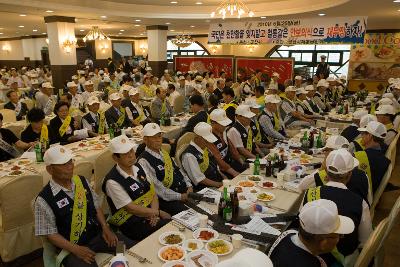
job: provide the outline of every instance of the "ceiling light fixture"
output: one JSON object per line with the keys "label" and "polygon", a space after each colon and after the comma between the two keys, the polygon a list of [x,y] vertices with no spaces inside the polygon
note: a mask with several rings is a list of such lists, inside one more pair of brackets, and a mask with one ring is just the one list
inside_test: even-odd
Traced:
{"label": "ceiling light fixture", "polygon": [[175,1],[172,1],[169,3],[173,4],[177,4],[179,2]]}
{"label": "ceiling light fixture", "polygon": [[48,33],[44,32],[41,34],[45,35]]}
{"label": "ceiling light fixture", "polygon": [[85,29],[81,29],[80,32],[83,32],[84,30]]}
{"label": "ceiling light fixture", "polygon": [[107,16],[103,15],[101,16],[99,16],[103,19],[107,18]]}
{"label": "ceiling light fixture", "polygon": [[0,32],[0,35],[3,35],[5,33]]}
{"label": "ceiling light fixture", "polygon": [[122,35],[122,32],[117,33],[120,35]]}
{"label": "ceiling light fixture", "polygon": [[400,0],[395,0],[392,2],[399,3],[400,3]]}
{"label": "ceiling light fixture", "polygon": [[259,17],[262,19],[266,19],[268,17],[264,16]]}
{"label": "ceiling light fixture", "polygon": [[55,11],[51,10],[47,10],[44,12],[49,13],[53,13]]}
{"label": "ceiling light fixture", "polygon": [[63,41],[62,46],[63,48],[65,53],[71,53],[73,48],[75,48],[77,43],[77,39],[74,37],[68,37]]}
{"label": "ceiling light fixture", "polygon": [[24,17],[28,16],[25,14],[20,14],[19,16]]}
{"label": "ceiling light fixture", "polygon": [[237,18],[241,18],[243,16],[247,15],[248,17],[252,17],[254,16],[254,12],[249,9],[241,0],[225,0],[217,7],[216,11],[215,11],[211,13],[211,17],[214,18],[218,13],[224,20],[227,15],[230,15],[231,17],[236,16]]}
{"label": "ceiling light fixture", "polygon": [[137,27],[140,27],[142,25],[137,24],[133,26]]}
{"label": "ceiling light fixture", "polygon": [[126,30],[121,29],[120,32],[124,32]]}
{"label": "ceiling light fixture", "polygon": [[202,5],[204,3],[200,2],[196,2],[196,5]]}
{"label": "ceiling light fixture", "polygon": [[21,25],[17,27],[21,28],[25,28],[24,27],[23,25]]}
{"label": "ceiling light fixture", "polygon": [[318,16],[325,16],[327,14],[323,13],[319,13],[321,14],[318,14]]}
{"label": "ceiling light fixture", "polygon": [[172,29],[173,30],[169,30],[172,32],[176,31]]}
{"label": "ceiling light fixture", "polygon": [[134,20],[137,22],[138,22],[142,21],[139,19]]}
{"label": "ceiling light fixture", "polygon": [[104,33],[98,26],[93,26],[90,30],[85,36],[83,39],[84,42],[88,41],[87,40],[91,41],[92,40],[110,40],[110,38],[106,35]]}
{"label": "ceiling light fixture", "polygon": [[189,27],[193,28],[196,26],[192,25]]}
{"label": "ceiling light fixture", "polygon": [[34,32],[35,32],[39,31],[36,29],[31,30]]}
{"label": "ceiling light fixture", "polygon": [[[182,48],[190,46],[193,42],[193,41],[192,37],[188,34],[185,35],[183,32],[182,34],[178,35],[170,41],[174,44],[174,45]],[[172,29],[171,31],[173,31]]]}
{"label": "ceiling light fixture", "polygon": [[172,24],[169,22],[164,23],[167,25],[168,25]]}

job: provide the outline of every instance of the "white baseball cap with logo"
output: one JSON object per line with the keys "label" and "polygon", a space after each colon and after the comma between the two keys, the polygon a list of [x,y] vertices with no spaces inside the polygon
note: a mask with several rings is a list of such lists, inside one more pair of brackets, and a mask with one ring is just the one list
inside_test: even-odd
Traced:
{"label": "white baseball cap with logo", "polygon": [[281,100],[279,96],[275,95],[266,95],[264,101],[266,103],[270,103],[277,104],[281,102]]}
{"label": "white baseball cap with logo", "polygon": [[224,260],[217,264],[215,267],[273,267],[273,264],[269,257],[264,253],[256,249],[250,248],[241,248],[232,258],[225,260]]}
{"label": "white baseball cap with logo", "polygon": [[205,122],[199,122],[194,128],[194,133],[202,137],[209,142],[212,143],[216,142],[218,140],[212,132],[212,128],[211,125],[210,125]]}
{"label": "white baseball cap with logo", "polygon": [[109,97],[109,99],[113,101],[120,100],[121,99],[121,95],[120,94],[116,92],[117,93],[112,93]]}
{"label": "white baseball cap with logo", "polygon": [[159,133],[164,133],[164,131],[162,131],[159,125],[155,123],[147,123],[143,128],[142,133],[143,131],[143,136],[148,136],[150,137],[155,135]]}
{"label": "white baseball cap with logo", "polygon": [[374,136],[378,137],[379,138],[385,138],[387,134],[387,131],[385,125],[377,121],[370,121],[365,128],[358,128],[358,131],[363,132],[367,132]]}
{"label": "white baseball cap with logo", "polygon": [[70,78],[73,80],[78,80],[78,76],[76,75],[74,75]]}
{"label": "white baseball cap with logo", "polygon": [[46,83],[42,83],[42,88],[54,88],[51,84],[50,82],[44,82]]}
{"label": "white baseball cap with logo", "polygon": [[394,99],[394,97],[393,93],[384,93],[382,96],[382,98],[385,98]]}
{"label": "white baseball cap with logo", "polygon": [[333,135],[335,136],[331,136],[327,139],[326,144],[324,147],[324,148],[335,149],[346,148],[346,150],[349,146],[349,143],[347,139],[345,137],[338,135]]}
{"label": "white baseball cap with logo", "polygon": [[109,145],[109,149],[112,153],[123,154],[128,152],[133,148],[135,147],[135,144],[131,142],[127,136],[125,135],[121,135],[117,137],[116,137],[111,140]]}
{"label": "white baseball cap with logo", "polygon": [[136,88],[131,88],[129,91],[129,96],[133,96],[134,95],[139,94],[139,90]]}
{"label": "white baseball cap with logo", "polygon": [[313,85],[308,85],[305,87],[305,91],[308,91],[306,92],[310,91],[314,91],[315,89]]}
{"label": "white baseball cap with logo", "polygon": [[327,78],[326,81],[329,82],[334,82],[335,80],[335,78],[331,76]]}
{"label": "white baseball cap with logo", "polygon": [[88,99],[87,103],[89,104],[87,105],[92,105],[96,103],[99,104],[100,104],[100,103],[99,99],[95,96],[90,96]]}
{"label": "white baseball cap with logo", "polygon": [[225,110],[221,109],[214,109],[210,114],[210,120],[214,121],[223,126],[227,126],[233,122],[226,116],[226,114]]}
{"label": "white baseball cap with logo", "polygon": [[380,105],[376,111],[375,114],[378,115],[394,115],[396,113],[395,108],[391,105]]}
{"label": "white baseball cap with logo", "polygon": [[69,88],[77,87],[77,84],[74,82],[68,82],[67,85],[68,89]]}
{"label": "white baseball cap with logo", "polygon": [[248,118],[252,118],[257,115],[256,114],[250,111],[250,106],[242,104],[238,106],[235,112],[236,115],[242,116]]}
{"label": "white baseball cap with logo", "polygon": [[324,199],[319,199],[305,204],[300,211],[299,218],[301,227],[308,233],[312,234],[321,235],[336,233],[339,234],[349,234],[353,232],[355,228],[354,223],[351,218],[344,216],[338,215],[338,210],[336,204],[332,201]]}
{"label": "white baseball cap with logo", "polygon": [[120,92],[127,91],[129,92],[133,87],[129,85],[125,84],[123,84],[120,89]]}
{"label": "white baseball cap with logo", "polygon": [[296,90],[296,87],[292,86],[288,86],[285,90],[285,92],[296,92],[297,88]]}
{"label": "white baseball cap with logo", "polygon": [[305,94],[307,94],[307,92],[302,86],[300,89],[299,87],[296,91],[296,95]]}
{"label": "white baseball cap with logo", "polygon": [[295,80],[303,80],[302,76],[298,75],[296,77],[295,75]]}
{"label": "white baseball cap with logo", "polygon": [[350,172],[356,167],[359,165],[359,161],[355,158],[352,155],[348,150],[344,148],[340,148],[329,153],[326,159],[326,167],[327,171],[336,174],[345,174]]}
{"label": "white baseball cap with logo", "polygon": [[378,101],[379,105],[391,105],[393,104],[393,100],[389,98],[383,98]]}
{"label": "white baseball cap with logo", "polygon": [[280,77],[279,73],[275,72],[273,72],[272,77],[278,77],[279,78]]}
{"label": "white baseball cap with logo", "polygon": [[32,79],[31,82],[32,85],[37,84],[39,84],[39,81],[36,79]]}
{"label": "white baseball cap with logo", "polygon": [[356,110],[353,114],[353,119],[355,120],[359,120],[364,116],[368,114],[368,111],[365,109],[358,109],[360,110]]}
{"label": "white baseball cap with logo", "polygon": [[47,166],[51,165],[55,165],[64,164],[71,160],[73,157],[72,151],[70,149],[60,145],[54,145],[49,148],[45,153],[43,158],[45,163]]}
{"label": "white baseball cap with logo", "polygon": [[179,76],[179,80],[185,80],[185,77],[183,76]]}
{"label": "white baseball cap with logo", "polygon": [[318,81],[317,86],[318,87],[328,87],[329,85],[325,79],[322,79]]}
{"label": "white baseball cap with logo", "polygon": [[103,80],[103,82],[111,83],[111,79],[107,76],[105,76]]}
{"label": "white baseball cap with logo", "polygon": [[261,108],[262,107],[258,104],[257,103],[257,102],[255,98],[246,98],[244,102],[244,104],[250,106],[250,108],[257,109]]}
{"label": "white baseball cap with logo", "polygon": [[84,84],[86,86],[87,86],[90,85],[88,86],[93,85],[93,82],[91,80],[87,80]]}
{"label": "white baseball cap with logo", "polygon": [[369,122],[373,121],[377,121],[377,117],[376,116],[371,114],[368,114],[361,117],[360,122],[360,128],[363,128],[367,126]]}

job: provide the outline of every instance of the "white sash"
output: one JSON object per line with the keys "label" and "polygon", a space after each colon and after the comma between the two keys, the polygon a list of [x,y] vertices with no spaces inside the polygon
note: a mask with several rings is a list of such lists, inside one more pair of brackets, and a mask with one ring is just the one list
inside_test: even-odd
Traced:
{"label": "white sash", "polygon": [[11,145],[5,141],[3,139],[1,133],[0,136],[0,148],[6,152],[14,158],[15,158],[19,157],[20,153]]}

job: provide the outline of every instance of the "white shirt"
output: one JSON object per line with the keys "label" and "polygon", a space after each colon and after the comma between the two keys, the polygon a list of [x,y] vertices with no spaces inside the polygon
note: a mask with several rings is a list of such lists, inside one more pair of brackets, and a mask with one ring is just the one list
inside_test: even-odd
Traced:
{"label": "white shirt", "polygon": [[[228,139],[230,140],[235,148],[243,148],[244,146],[244,145],[242,141],[241,136],[239,132],[236,128],[232,127],[228,130],[227,135]],[[245,128],[248,133],[250,126],[246,126]],[[239,124],[241,123],[239,122],[238,122]]]}
{"label": "white shirt", "polygon": [[[133,201],[130,197],[126,191],[119,183],[111,179],[106,182],[106,190],[107,196],[108,196],[112,199],[113,203],[117,209],[124,207]],[[133,176],[128,175],[126,172],[124,172],[117,164],[116,169],[126,180],[129,177],[135,179],[133,180],[139,181],[137,177],[137,174],[139,170],[139,168],[134,165],[132,167]]]}
{"label": "white shirt", "polygon": [[180,96],[180,93],[175,90],[169,95],[168,100],[172,108],[173,106],[174,108],[174,104],[177,97]]}
{"label": "white shirt", "polygon": [[71,105],[71,107],[79,109],[81,104],[83,104],[82,98],[81,95],[77,94],[74,96],[72,96]]}

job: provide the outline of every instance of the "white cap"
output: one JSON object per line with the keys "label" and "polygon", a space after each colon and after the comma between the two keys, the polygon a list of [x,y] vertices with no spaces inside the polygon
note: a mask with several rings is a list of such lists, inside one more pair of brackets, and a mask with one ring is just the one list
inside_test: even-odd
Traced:
{"label": "white cap", "polygon": [[87,80],[84,84],[85,86],[92,85],[93,85],[93,82],[91,80]]}
{"label": "white cap", "polygon": [[374,136],[378,137],[379,138],[385,138],[387,133],[386,127],[381,123],[376,121],[370,121],[365,128],[358,128],[358,131],[363,132],[367,132]]}
{"label": "white cap", "polygon": [[272,75],[272,77],[278,77],[279,78],[280,77],[279,73],[275,72],[273,72]]}
{"label": "white cap", "polygon": [[233,122],[226,116],[226,114],[225,110],[221,109],[214,109],[210,114],[210,120],[214,121],[223,126],[227,126]]}
{"label": "white cap", "polygon": [[380,106],[383,105],[392,105],[393,103],[392,99],[388,98],[383,98],[378,101],[378,102]]}
{"label": "white cap", "polygon": [[131,88],[129,91],[129,96],[133,96],[134,95],[139,94],[139,90],[136,88]]}
{"label": "white cap", "polygon": [[68,88],[77,87],[77,84],[74,82],[68,82],[67,85]]}
{"label": "white cap", "polygon": [[326,167],[327,171],[336,174],[345,174],[350,172],[356,167],[359,165],[359,161],[355,158],[352,155],[348,150],[344,148],[340,148],[329,153],[329,154],[326,159]]}
{"label": "white cap", "polygon": [[335,78],[331,76],[326,79],[327,82],[331,82],[335,81]]}
{"label": "white cap", "polygon": [[116,92],[117,93],[112,93],[109,97],[109,99],[113,101],[118,100],[122,98],[120,94]]}
{"label": "white cap", "polygon": [[77,79],[76,80],[79,78],[78,77],[77,75],[74,75],[70,78],[73,80]]}
{"label": "white cap", "polygon": [[296,94],[307,94],[307,92],[302,86],[300,89],[299,87],[296,91]]}
{"label": "white cap", "polygon": [[214,135],[212,132],[212,126],[205,122],[199,122],[194,128],[194,133],[202,137],[209,142],[212,143],[216,142],[218,140]]}
{"label": "white cap", "polygon": [[367,115],[362,116],[360,120],[360,127],[363,128],[367,126],[369,122],[373,121],[377,121],[377,117],[376,116],[371,114],[367,114]]}
{"label": "white cap", "polygon": [[359,120],[363,117],[368,114],[368,111],[364,109],[358,109],[360,110],[356,110],[353,114],[353,119]]}
{"label": "white cap", "polygon": [[232,258],[225,260],[221,261],[214,267],[269,267],[273,267],[273,264],[270,258],[264,253],[256,249],[250,248],[241,248]]}
{"label": "white cap", "polygon": [[199,75],[195,77],[195,81],[203,81],[203,77]]}
{"label": "white cap", "polygon": [[36,79],[32,79],[31,82],[32,86],[34,84],[39,84],[39,81]]}
{"label": "white cap", "polygon": [[89,76],[94,76],[94,72],[89,72]]}
{"label": "white cap", "polygon": [[120,89],[121,93],[123,91],[130,91],[133,87],[129,85],[125,84],[123,84]]}
{"label": "white cap", "polygon": [[394,107],[391,105],[379,105],[378,109],[375,112],[376,115],[394,115],[396,113]]}
{"label": "white cap", "polygon": [[285,92],[296,92],[297,89],[293,86],[288,86],[285,90]]}
{"label": "white cap", "polygon": [[106,75],[103,79],[103,82],[106,82],[111,83],[111,79],[107,76]]}
{"label": "white cap", "polygon": [[279,96],[275,95],[266,95],[264,101],[266,103],[270,103],[277,104],[281,102],[281,100]]}
{"label": "white cap", "polygon": [[148,67],[146,67],[146,71],[151,71],[152,69],[150,66]]}
{"label": "white cap", "polygon": [[179,80],[185,80],[185,77],[183,76],[179,76]]}
{"label": "white cap", "polygon": [[101,74],[99,75],[104,74],[104,70],[99,70],[99,72],[97,73]]}
{"label": "white cap", "polygon": [[182,74],[182,72],[181,71],[177,71],[176,74],[178,76]]}
{"label": "white cap", "polygon": [[353,222],[351,218],[339,215],[338,210],[336,204],[332,201],[325,199],[320,199],[318,200],[312,201],[305,204],[300,211],[299,218],[301,227],[308,233],[313,234],[321,235],[322,234],[330,234],[334,233],[341,234],[349,234],[353,232],[355,227]]}
{"label": "white cap", "polygon": [[166,68],[164,71],[165,74],[168,74],[169,72],[168,68],[167,70]]}
{"label": "white cap", "polygon": [[395,81],[395,78],[391,77],[393,78],[389,78],[388,81],[388,83],[391,84],[395,83],[396,79]]}
{"label": "white cap", "polygon": [[261,108],[261,105],[258,104],[255,98],[249,98],[245,99],[245,100],[244,104],[250,106],[250,108],[258,109]]}
{"label": "white cap", "polygon": [[163,133],[163,132],[158,124],[154,123],[147,123],[143,128],[143,136],[153,136],[159,133]]}
{"label": "white cap", "polygon": [[328,87],[329,85],[325,79],[322,79],[318,82],[317,87]]}
{"label": "white cap", "polygon": [[339,78],[342,80],[347,80],[347,76],[343,74],[343,76],[342,74]]}
{"label": "white cap", "polygon": [[85,71],[83,70],[79,70],[78,73],[81,74],[85,74]]}
{"label": "white cap", "polygon": [[295,75],[295,80],[303,80],[302,76],[298,75],[296,77]]}
{"label": "white cap", "polygon": [[96,103],[100,104],[100,103],[99,99],[95,96],[90,96],[87,101],[88,105],[92,105]]}
{"label": "white cap", "polygon": [[117,137],[116,137],[111,140],[109,145],[109,149],[112,153],[123,154],[128,152],[132,149],[133,149],[135,145],[129,139],[126,135],[121,135]]}
{"label": "white cap", "polygon": [[313,85],[308,85],[305,87],[305,91],[314,91],[315,89]]}
{"label": "white cap", "polygon": [[394,99],[394,97],[393,93],[384,93],[382,96],[382,98],[385,98]]}
{"label": "white cap", "polygon": [[64,164],[71,160],[73,158],[72,151],[69,149],[63,146],[59,145],[56,145],[52,146],[45,152],[44,157],[44,161],[47,166],[54,164]]}
{"label": "white cap", "polygon": [[336,149],[345,148],[347,149],[349,147],[349,143],[347,139],[345,137],[338,135],[333,135],[335,136],[331,136],[327,139],[326,144],[324,148]]}
{"label": "white cap", "polygon": [[[54,88],[51,84],[50,82],[45,82],[44,83],[43,82],[41,86],[43,87],[41,88]],[[38,82],[37,83],[39,82],[36,80],[34,80]],[[33,82],[32,83],[33,85]]]}
{"label": "white cap", "polygon": [[256,116],[256,114],[250,111],[250,107],[247,105],[246,105],[243,104],[238,106],[235,112],[236,115],[239,115],[247,118],[251,118],[255,116]]}

